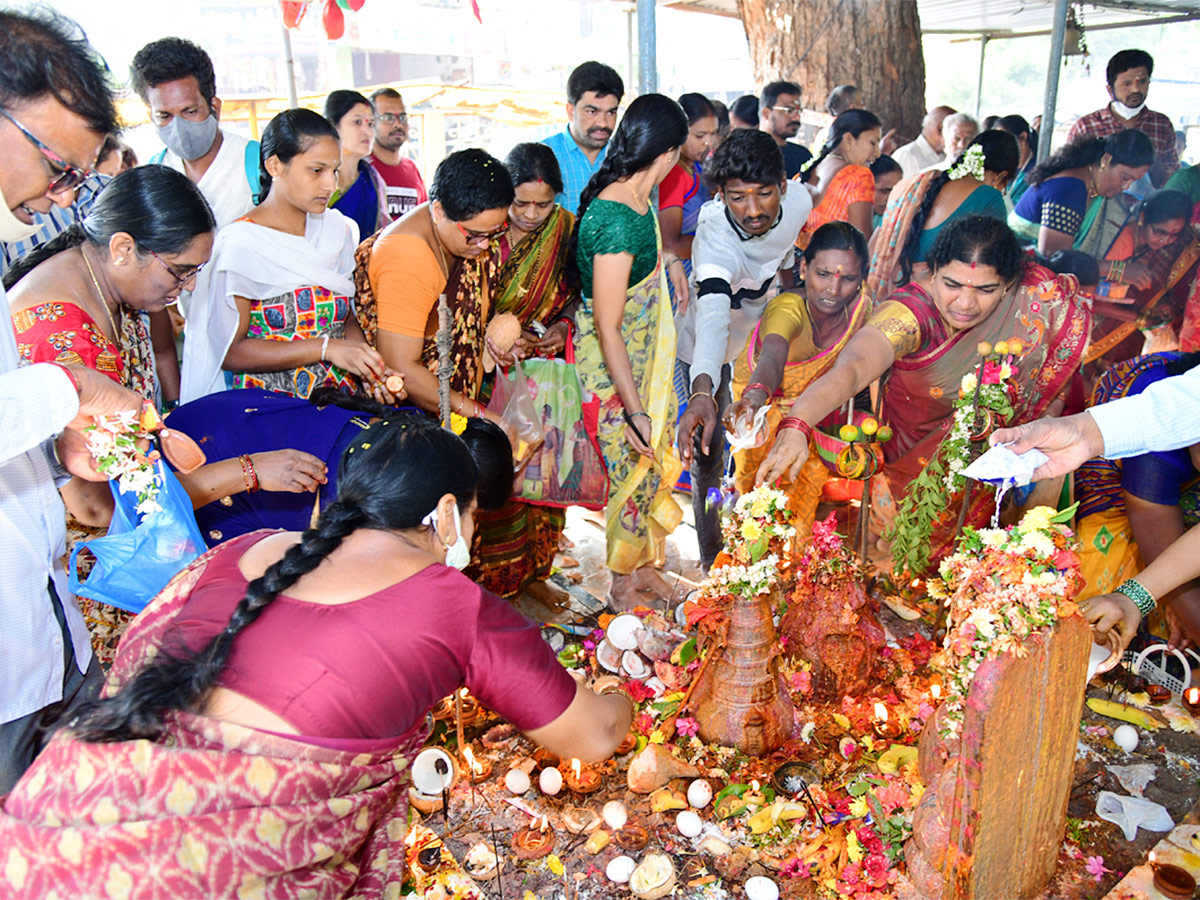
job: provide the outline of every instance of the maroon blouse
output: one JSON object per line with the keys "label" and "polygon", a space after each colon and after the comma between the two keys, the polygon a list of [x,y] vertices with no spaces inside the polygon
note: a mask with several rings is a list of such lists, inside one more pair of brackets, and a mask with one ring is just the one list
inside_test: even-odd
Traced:
{"label": "maroon blouse", "polygon": [[[327,605],[298,600],[281,593],[238,637],[219,683],[275,712],[305,736],[332,738],[386,738],[405,734],[441,699],[465,685],[482,704],[524,731],[547,725],[565,711],[575,695],[575,684],[541,636],[538,625],[516,612],[510,605],[449,567],[436,563],[386,589],[349,603]],[[268,534],[260,531],[231,540],[210,561],[173,626],[173,636],[195,651],[223,628],[249,585],[237,566],[242,555]]]}

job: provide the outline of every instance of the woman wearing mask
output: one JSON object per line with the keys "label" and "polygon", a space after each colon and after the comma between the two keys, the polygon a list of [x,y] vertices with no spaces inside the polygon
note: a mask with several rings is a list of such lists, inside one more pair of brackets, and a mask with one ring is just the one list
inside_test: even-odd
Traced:
{"label": "woman wearing mask", "polygon": [[291,109],[278,114],[263,132],[261,151],[263,201],[248,214],[220,231],[211,261],[194,292],[184,353],[182,400],[186,402],[230,386],[264,388],[306,399],[317,387],[333,387],[353,392],[363,385],[385,403],[391,399],[381,385],[387,373],[382,358],[367,343],[353,315],[353,258],[358,241],[357,226],[338,211],[327,209],[341,155],[335,129],[323,118],[310,110]]}
{"label": "woman wearing mask", "polygon": [[[613,576],[609,605],[624,610],[656,597],[661,605],[670,594],[670,587],[652,565],[662,557],[665,538],[683,517],[670,492],[682,468],[672,448],[677,406],[671,379],[675,358],[675,335],[657,220],[649,201],[652,189],[677,165],[680,151],[688,136],[687,117],[676,102],[660,94],[645,94],[631,104],[614,133],[603,164],[582,193],[574,241],[582,289],[576,350],[577,370],[583,386],[600,396],[602,406],[597,433],[611,482],[606,514],[607,564]],[[677,260],[673,260],[673,275],[683,276]],[[679,284],[679,296],[686,296],[686,284]]]}
{"label": "woman wearing mask", "polygon": [[324,116],[336,129],[341,148],[341,165],[337,172],[337,186],[327,203],[358,224],[360,240],[368,237],[392,221],[387,212],[386,184],[367,159],[371,153],[374,130],[373,108],[367,98],[354,90],[336,90],[329,95],[324,106]]}

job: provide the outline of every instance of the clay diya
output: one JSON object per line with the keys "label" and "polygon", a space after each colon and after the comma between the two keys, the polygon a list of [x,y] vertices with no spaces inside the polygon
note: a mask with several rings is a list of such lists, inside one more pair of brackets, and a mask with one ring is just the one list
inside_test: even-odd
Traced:
{"label": "clay diya", "polygon": [[513,834],[511,842],[512,847],[518,858],[528,860],[540,859],[550,854],[554,848],[555,842],[555,832],[549,828],[548,816],[533,819],[525,828],[519,830]]}
{"label": "clay diya", "polygon": [[894,740],[902,734],[903,728],[899,722],[890,720],[888,708],[881,701],[874,704],[876,720],[873,727],[875,732],[879,737],[890,740]]}
{"label": "clay diya", "polygon": [[1188,711],[1194,715],[1200,714],[1200,688],[1193,687],[1185,691],[1182,698],[1183,704]]}
{"label": "clay diya", "polygon": [[483,734],[481,741],[486,748],[493,749],[505,746],[519,733],[515,727],[509,724],[501,724],[493,727]]}
{"label": "clay diya", "polygon": [[1163,864],[1156,862],[1153,850],[1149,856],[1148,862],[1153,873],[1153,883],[1155,888],[1166,897],[1176,900],[1185,900],[1194,896],[1197,885],[1195,878],[1183,868],[1172,864]]}
{"label": "clay diya", "polygon": [[532,757],[538,769],[553,768],[557,767],[560,762],[560,757],[540,746],[533,752]]}
{"label": "clay diya", "polygon": [[637,745],[637,737],[630,731],[614,751],[614,756],[621,756],[626,754],[633,750]]}
{"label": "clay diya", "polygon": [[779,766],[772,775],[772,783],[778,793],[790,796],[794,796],[804,792],[809,785],[820,785],[820,771],[814,764],[795,761],[790,761]]}
{"label": "clay diya", "polygon": [[628,823],[615,834],[613,839],[620,848],[627,852],[636,852],[645,847],[649,839],[648,829],[637,823]]}
{"label": "clay diya", "polygon": [[1162,685],[1150,683],[1146,689],[1151,704],[1158,706],[1164,705],[1172,699],[1172,693],[1170,689]]}
{"label": "clay diya", "polygon": [[576,794],[587,795],[595,792],[601,787],[602,777],[598,771],[582,764],[579,759],[572,759],[570,770],[564,774],[564,780],[568,788]]}
{"label": "clay diya", "polygon": [[479,784],[489,779],[493,772],[493,763],[486,759],[477,759],[469,746],[464,748],[463,755],[468,780],[472,784]]}

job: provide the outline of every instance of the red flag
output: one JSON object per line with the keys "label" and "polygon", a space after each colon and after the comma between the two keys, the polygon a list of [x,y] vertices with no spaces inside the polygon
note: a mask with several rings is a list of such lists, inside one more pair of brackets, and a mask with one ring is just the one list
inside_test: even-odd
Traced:
{"label": "red flag", "polygon": [[479,7],[478,0],[471,0],[471,4],[473,13],[478,22],[482,24],[481,12]]}

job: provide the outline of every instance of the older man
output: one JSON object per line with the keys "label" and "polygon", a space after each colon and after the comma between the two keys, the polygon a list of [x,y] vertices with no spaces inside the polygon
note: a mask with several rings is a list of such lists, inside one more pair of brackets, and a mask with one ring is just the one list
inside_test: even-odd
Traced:
{"label": "older man", "polygon": [[942,126],[942,141],[945,157],[939,162],[925,168],[927,169],[945,169],[950,167],[977,135],[979,131],[978,121],[966,113],[959,112],[948,115],[944,120]]}
{"label": "older man", "polygon": [[393,221],[427,200],[427,190],[415,162],[400,155],[400,149],[409,139],[409,127],[407,111],[401,94],[391,87],[384,87],[373,92],[370,96],[375,118],[373,146],[369,161],[386,184],[387,212]]}
{"label": "older man", "polygon": [[[65,512],[54,485],[70,472],[95,479],[81,430],[95,414],[140,409],[140,397],[84,366],[39,364],[20,369],[12,322],[0,328],[0,572],[0,685],[0,796],[9,791],[47,739],[47,730],[97,691],[102,680],[78,606],[67,590],[61,559],[65,551]],[[73,22],[44,9],[26,13],[0,11],[0,122],[0,241],[21,241],[37,230],[34,214],[71,206],[79,184],[94,164],[104,136],[119,128],[106,67]]]}
{"label": "older man", "polygon": [[1147,108],[1146,104],[1154,63],[1149,53],[1135,49],[1118,51],[1108,62],[1106,72],[1110,103],[1100,109],[1079,118],[1068,133],[1068,142],[1084,135],[1107,137],[1120,131],[1132,128],[1143,131],[1154,145],[1156,161],[1149,174],[1155,188],[1159,188],[1180,166],[1174,127],[1167,116]]}
{"label": "older man", "polygon": [[901,167],[905,178],[915,175],[924,169],[940,162],[945,158],[942,134],[942,125],[946,117],[957,112],[950,106],[938,106],[928,112],[923,119],[921,132],[917,139],[898,148],[891,156]]}

